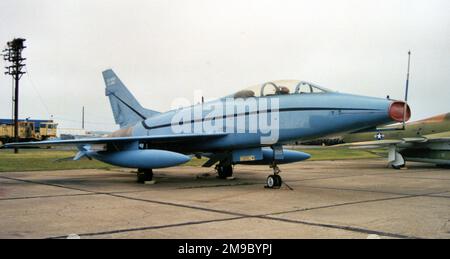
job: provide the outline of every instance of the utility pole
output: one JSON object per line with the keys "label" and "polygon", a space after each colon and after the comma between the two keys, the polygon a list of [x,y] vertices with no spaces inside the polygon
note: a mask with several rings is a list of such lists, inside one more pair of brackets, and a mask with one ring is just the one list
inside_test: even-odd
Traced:
{"label": "utility pole", "polygon": [[[14,95],[13,99],[14,105],[14,141],[19,142],[18,118],[19,114],[18,112],[19,102],[19,81],[22,76],[25,72],[22,71],[22,68],[26,65],[23,63],[26,59],[22,57],[22,50],[25,48],[24,43],[25,39],[21,38],[16,38],[11,41],[7,43],[7,48],[3,52],[4,60],[11,63],[10,65],[5,67],[6,69],[5,75],[6,73],[12,76],[14,80]],[[18,153],[18,149],[14,147],[14,153]]]}

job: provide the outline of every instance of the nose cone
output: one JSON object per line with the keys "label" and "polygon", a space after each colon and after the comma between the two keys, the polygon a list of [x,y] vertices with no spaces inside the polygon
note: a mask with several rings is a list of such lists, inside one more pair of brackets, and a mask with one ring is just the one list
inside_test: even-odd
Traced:
{"label": "nose cone", "polygon": [[344,94],[334,94],[327,98],[323,106],[339,107],[340,110],[331,114],[327,119],[326,123],[316,123],[315,125],[311,124],[316,131],[322,127],[329,127],[330,130],[319,133],[322,135],[326,135],[337,134],[343,132],[355,132],[363,130],[371,130],[379,126],[410,120],[411,114],[411,109],[405,102],[401,101],[382,98]]}
{"label": "nose cone", "polygon": [[409,120],[411,116],[411,112],[410,108],[408,104],[402,101],[395,101],[393,102],[392,102],[389,108],[389,115],[391,119],[397,122],[401,122]]}
{"label": "nose cone", "polygon": [[281,163],[288,163],[297,162],[309,159],[311,156],[310,154],[298,151],[293,150],[289,150],[285,149],[283,152],[283,156],[284,156],[283,160],[281,160]]}

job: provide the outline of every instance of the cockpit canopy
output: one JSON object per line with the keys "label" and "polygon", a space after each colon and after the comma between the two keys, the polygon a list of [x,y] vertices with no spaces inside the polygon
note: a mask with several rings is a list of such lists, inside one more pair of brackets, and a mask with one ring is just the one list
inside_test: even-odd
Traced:
{"label": "cockpit canopy", "polygon": [[263,84],[250,87],[243,90],[237,92],[229,97],[238,98],[260,97],[269,96],[279,95],[302,94],[320,94],[327,93],[332,91],[318,85],[304,81],[290,80],[278,80],[280,81],[267,82]]}

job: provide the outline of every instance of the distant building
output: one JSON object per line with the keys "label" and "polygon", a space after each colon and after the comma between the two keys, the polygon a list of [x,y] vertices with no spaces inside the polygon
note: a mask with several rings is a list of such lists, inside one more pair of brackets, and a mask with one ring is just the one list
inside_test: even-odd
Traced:
{"label": "distant building", "polygon": [[58,131],[57,136],[62,139],[73,139],[77,138],[94,137],[102,137],[107,135],[111,132],[101,131],[92,131],[84,129],[76,128],[59,128]]}

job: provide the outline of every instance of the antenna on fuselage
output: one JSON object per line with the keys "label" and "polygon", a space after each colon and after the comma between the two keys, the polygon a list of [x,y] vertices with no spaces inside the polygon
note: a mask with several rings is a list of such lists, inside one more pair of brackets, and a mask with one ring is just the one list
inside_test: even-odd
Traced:
{"label": "antenna on fuselage", "polygon": [[408,99],[409,84],[410,66],[410,62],[411,52],[409,49],[408,54],[408,60],[407,73],[406,84],[405,93],[405,97],[404,101],[405,101],[404,105],[403,122],[403,129],[407,128],[406,127],[406,118],[408,103],[407,105]]}

